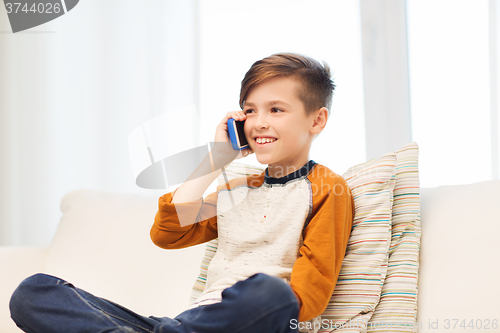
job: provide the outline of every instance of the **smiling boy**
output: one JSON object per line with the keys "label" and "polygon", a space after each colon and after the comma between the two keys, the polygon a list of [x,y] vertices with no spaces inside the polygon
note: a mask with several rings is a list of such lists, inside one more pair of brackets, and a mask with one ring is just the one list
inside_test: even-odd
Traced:
{"label": "smiling boy", "polygon": [[[328,168],[309,159],[309,153],[313,140],[325,127],[328,120],[334,87],[328,66],[305,56],[291,53],[279,53],[255,62],[242,80],[240,96],[241,111],[228,112],[217,127],[214,141],[218,143],[190,178],[177,189],[159,198],[158,211],[149,235],[155,244],[166,249],[184,248],[218,238],[218,248],[208,268],[206,286],[203,292],[189,308],[174,318],[143,317],[116,304],[94,296],[58,278],[42,274],[35,275],[22,282],[11,299],[11,313],[18,326],[28,332],[178,332],[215,333],[296,332],[297,325],[291,326],[292,321],[307,321],[319,316],[325,309],[334,289],[343,260],[352,225],[353,199],[346,181]],[[228,166],[236,157],[229,141],[227,123],[230,118],[245,121],[244,129],[250,148],[238,153],[237,159],[254,152],[258,161],[268,167],[261,174],[239,177],[217,187],[217,191],[203,198],[203,193],[221,173],[220,166]],[[161,275],[158,279],[158,288],[163,287]]]}
{"label": "smiling boy", "polygon": [[[221,171],[215,171],[207,175],[185,183],[173,192],[162,196],[159,201],[159,208],[151,233],[152,240],[160,247],[169,249],[189,246],[218,238],[218,249],[208,268],[205,290],[186,312],[196,313],[196,320],[185,320],[183,324],[198,332],[295,332],[290,324],[292,320],[307,321],[319,316],[326,308],[336,283],[352,226],[353,202],[350,190],[344,179],[324,166],[309,159],[311,144],[327,123],[334,86],[327,65],[322,66],[315,60],[298,54],[280,53],[263,59],[253,64],[243,80],[240,95],[241,111],[228,112],[218,125],[214,141],[226,145],[212,156],[223,161],[217,165],[227,165],[232,161],[229,143],[227,123],[230,118],[245,122],[244,131],[250,147],[240,154],[239,158],[255,153],[258,161],[268,167],[260,174],[237,178],[217,187],[217,191],[202,199],[202,194]],[[190,222],[179,224],[181,214],[182,220]]]}

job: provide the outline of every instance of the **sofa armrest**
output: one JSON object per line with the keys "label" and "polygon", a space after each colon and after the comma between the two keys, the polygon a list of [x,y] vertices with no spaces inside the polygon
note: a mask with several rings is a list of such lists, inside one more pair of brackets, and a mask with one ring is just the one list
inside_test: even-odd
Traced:
{"label": "sofa armrest", "polygon": [[0,332],[21,332],[17,327],[10,317],[9,303],[12,292],[16,289],[20,282],[29,276],[42,271],[48,251],[48,247],[0,247],[0,265],[2,273],[2,283],[0,287]]}

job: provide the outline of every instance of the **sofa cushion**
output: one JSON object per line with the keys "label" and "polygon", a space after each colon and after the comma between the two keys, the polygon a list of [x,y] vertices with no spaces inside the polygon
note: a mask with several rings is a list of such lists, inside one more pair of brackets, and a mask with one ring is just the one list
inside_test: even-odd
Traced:
{"label": "sofa cushion", "polygon": [[419,332],[437,332],[441,331],[458,332],[498,331],[500,327],[500,319],[498,302],[500,298],[500,284],[498,283],[500,275],[500,217],[500,206],[499,202],[500,180],[463,185],[451,185],[428,189],[422,189],[421,210],[422,231],[419,278],[418,313]]}

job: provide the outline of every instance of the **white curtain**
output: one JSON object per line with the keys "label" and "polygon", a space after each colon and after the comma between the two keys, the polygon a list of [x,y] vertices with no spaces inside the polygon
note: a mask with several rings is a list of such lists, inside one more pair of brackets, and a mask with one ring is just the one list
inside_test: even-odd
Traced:
{"label": "white curtain", "polygon": [[[74,9],[56,20],[23,32],[12,34],[6,12],[0,11],[0,219],[0,245],[45,245],[49,243],[57,227],[60,217],[60,201],[65,193],[82,188],[110,191],[119,191],[161,194],[161,190],[145,190],[136,186],[128,152],[128,136],[136,128],[151,118],[198,102],[198,0],[179,1],[81,0]],[[193,138],[193,145],[197,144],[197,125],[183,127],[182,138]],[[168,138],[179,139],[179,134],[174,133]]]}

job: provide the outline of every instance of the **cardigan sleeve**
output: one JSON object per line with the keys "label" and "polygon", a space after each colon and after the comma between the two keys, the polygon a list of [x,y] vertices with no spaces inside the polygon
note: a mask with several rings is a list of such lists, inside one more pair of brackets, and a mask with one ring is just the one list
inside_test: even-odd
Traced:
{"label": "cardigan sleeve", "polygon": [[197,201],[173,204],[172,200],[175,190],[164,195],[159,198],[158,208],[153,225],[150,231],[150,236],[154,244],[165,249],[177,249],[199,244],[209,241],[217,237],[217,192],[209,194],[206,198],[202,198]]}
{"label": "cardigan sleeve", "polygon": [[[307,226],[303,232],[303,244],[299,250],[299,256],[294,265],[291,276],[290,285],[302,303],[299,314],[299,321],[305,321],[310,320],[319,315],[325,310],[327,306],[335,287],[342,264],[351,230],[353,221],[354,203],[351,192],[347,183],[342,177],[335,174],[335,176],[313,180],[312,188],[317,192],[312,194],[313,208],[312,215]],[[319,179],[323,179],[320,185]]]}

